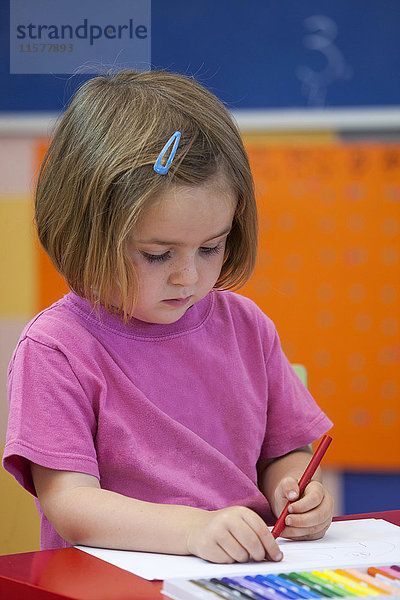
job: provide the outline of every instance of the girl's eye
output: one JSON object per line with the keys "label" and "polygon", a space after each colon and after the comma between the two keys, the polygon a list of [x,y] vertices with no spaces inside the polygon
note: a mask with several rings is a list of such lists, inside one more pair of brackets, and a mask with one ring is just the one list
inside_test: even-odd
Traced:
{"label": "girl's eye", "polygon": [[151,254],[146,252],[142,252],[143,257],[150,263],[163,262],[167,260],[170,256],[170,252],[168,251],[160,255]]}
{"label": "girl's eye", "polygon": [[[146,252],[142,251],[141,253],[147,262],[152,263],[162,263],[166,261],[171,258],[171,251],[169,250],[162,254],[153,254]],[[202,256],[207,257],[217,254],[222,250],[223,246],[223,242],[220,242],[219,244],[213,247],[200,247],[199,251]]]}
{"label": "girl's eye", "polygon": [[213,247],[201,247],[200,250],[201,254],[205,255],[206,256],[210,256],[216,254],[217,254],[221,251],[223,247],[223,243],[221,241],[219,244]]}

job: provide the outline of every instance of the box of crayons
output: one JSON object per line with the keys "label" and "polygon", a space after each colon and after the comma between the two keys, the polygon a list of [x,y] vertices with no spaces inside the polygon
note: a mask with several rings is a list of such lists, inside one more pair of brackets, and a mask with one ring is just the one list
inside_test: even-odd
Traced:
{"label": "box of crayons", "polygon": [[284,572],[277,574],[263,574],[191,580],[175,579],[165,580],[162,593],[174,600],[240,600],[291,600],[315,598],[354,598],[362,596],[381,596],[383,600],[395,598],[400,600],[400,566],[395,565],[357,569],[353,568],[330,569],[296,572]]}

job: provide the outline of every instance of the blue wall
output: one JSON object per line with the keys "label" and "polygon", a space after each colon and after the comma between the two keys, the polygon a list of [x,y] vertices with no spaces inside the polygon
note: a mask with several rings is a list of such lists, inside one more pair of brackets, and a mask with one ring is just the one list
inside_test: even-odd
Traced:
{"label": "blue wall", "polygon": [[[194,75],[234,108],[261,108],[321,106],[376,106],[400,104],[400,2],[396,0],[281,0],[204,0],[200,2],[152,0],[152,63],[154,68],[159,67]],[[64,106],[72,92],[86,77],[71,78],[67,75],[9,75],[9,3],[3,0],[0,4],[0,111],[57,111]],[[115,13],[118,18],[118,5],[124,4],[124,0],[115,0]],[[99,12],[104,4],[99,2]]]}
{"label": "blue wall", "polygon": [[370,473],[344,472],[343,477],[344,507],[344,514],[351,514],[399,509],[400,505],[400,473],[382,473],[374,472]]}

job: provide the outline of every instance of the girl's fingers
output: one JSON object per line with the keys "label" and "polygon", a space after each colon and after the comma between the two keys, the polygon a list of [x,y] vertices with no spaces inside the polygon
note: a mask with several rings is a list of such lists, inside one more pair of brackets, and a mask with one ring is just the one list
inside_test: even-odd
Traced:
{"label": "girl's fingers", "polygon": [[278,493],[276,501],[278,505],[277,508],[280,509],[279,512],[283,509],[287,502],[288,501],[292,502],[298,499],[299,495],[299,490],[298,483],[296,479],[292,477],[285,477],[280,484]]}
{"label": "girl's fingers", "polygon": [[311,526],[307,527],[301,527],[285,526],[285,527],[281,535],[285,538],[289,538],[293,540],[307,540],[318,539],[322,537],[330,526],[331,520],[330,518],[325,521],[316,525]]}
{"label": "girl's fingers", "polygon": [[199,513],[200,516],[188,532],[187,547],[189,553],[194,554],[206,560],[218,563],[247,562],[251,558],[259,562],[267,558],[275,561],[281,560],[283,556],[269,529],[261,517],[249,508],[233,506],[215,511],[206,511]]}
{"label": "girl's fingers", "polygon": [[[317,506],[306,512],[296,512],[289,513],[285,520],[285,528],[283,532],[283,537],[289,537],[292,539],[317,539],[323,536],[331,523],[333,511],[333,499],[328,492],[325,492],[321,502]],[[296,509],[298,510],[300,502],[298,500]]]}
{"label": "girl's fingers", "polygon": [[250,555],[248,551],[236,537],[231,531],[227,530],[219,535],[217,543],[220,548],[230,557],[236,562],[246,562],[250,559]]}
{"label": "girl's fingers", "polygon": [[214,563],[225,564],[231,564],[235,562],[235,559],[218,544],[216,544],[212,549],[208,551],[207,556],[201,557],[209,561]]}
{"label": "girl's fingers", "polygon": [[298,501],[292,502],[289,508],[289,513],[304,513],[318,507],[323,501],[326,495],[326,493],[323,487],[319,482],[313,481],[308,484],[303,495]]}
{"label": "girl's fingers", "polygon": [[247,522],[243,521],[242,523],[236,524],[230,530],[234,537],[245,550],[247,555],[247,561],[251,557],[256,561],[264,560],[266,556],[266,551],[261,540],[257,534]]}
{"label": "girl's fingers", "polygon": [[244,509],[238,514],[239,518],[230,521],[227,530],[218,536],[218,543],[236,562],[246,562],[251,558],[257,561],[268,559],[275,560],[281,560],[282,554],[276,542],[264,521],[257,514],[250,510]]}
{"label": "girl's fingers", "polygon": [[[262,547],[264,553],[264,557],[275,561],[279,561],[284,557],[275,539],[272,535],[265,523],[256,513],[250,512],[245,515],[244,519],[249,526],[255,533]],[[255,560],[257,560],[254,555],[252,555]]]}
{"label": "girl's fingers", "polygon": [[317,539],[323,536],[331,523],[333,512],[333,498],[324,488],[320,482],[314,480],[307,485],[303,493],[299,499],[291,499],[291,493],[298,497],[298,485],[296,488],[295,481],[290,476],[281,481],[280,491],[280,500],[284,497],[288,498],[290,502],[288,509],[288,514],[285,520],[285,527],[282,533],[282,537],[298,540],[304,540]]}

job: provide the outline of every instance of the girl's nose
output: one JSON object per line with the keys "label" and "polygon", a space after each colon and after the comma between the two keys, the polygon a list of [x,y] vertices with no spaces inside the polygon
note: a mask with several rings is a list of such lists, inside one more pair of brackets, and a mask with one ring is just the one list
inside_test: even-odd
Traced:
{"label": "girl's nose", "polygon": [[169,279],[170,283],[174,285],[179,285],[187,287],[192,286],[196,284],[198,280],[198,273],[196,265],[194,260],[187,260],[182,263],[175,268],[171,273]]}

